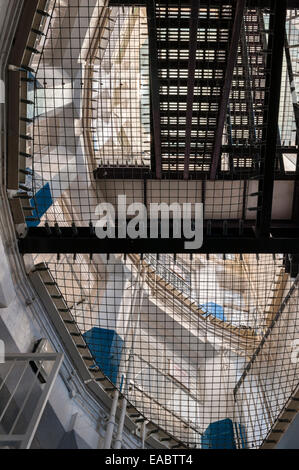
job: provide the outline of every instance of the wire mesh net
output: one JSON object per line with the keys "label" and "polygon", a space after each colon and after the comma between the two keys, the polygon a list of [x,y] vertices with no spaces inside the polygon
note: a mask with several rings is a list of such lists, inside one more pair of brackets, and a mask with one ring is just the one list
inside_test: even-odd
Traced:
{"label": "wire mesh net", "polygon": [[[245,9],[221,143],[220,162],[216,180],[209,178],[217,138],[219,114],[235,13],[235,5],[216,5],[208,1],[200,7],[192,108],[188,175],[190,180],[183,181],[188,129],[187,122],[188,59],[189,51],[191,7],[182,2],[156,2],[154,27],[146,7],[111,2],[51,0],[48,5],[49,17],[43,20],[30,65],[27,80],[27,119],[26,155],[33,157],[27,160],[25,188],[32,197],[30,201],[32,215],[26,213],[29,226],[61,221],[62,206],[68,208],[64,223],[82,225],[96,221],[95,208],[103,200],[115,203],[118,193],[142,202],[177,200],[204,203],[204,219],[255,221],[259,209],[256,195],[261,177],[262,151],[267,135],[266,115],[271,61],[269,38],[273,36],[273,14],[267,9]],[[296,173],[297,151],[296,125],[297,107],[296,89],[298,70],[298,32],[296,10],[288,10],[287,45],[285,49],[280,114],[280,132],[277,144],[276,179],[294,178]],[[157,154],[155,147],[153,113],[156,109],[159,116],[159,131],[162,180],[156,178]],[[153,81],[158,83],[158,107],[153,102]],[[274,183],[274,202],[281,189],[281,180]],[[149,49],[151,37],[155,42],[156,52]],[[281,218],[274,204],[273,219]]]}
{"label": "wire mesh net", "polygon": [[80,254],[74,260],[72,256],[64,255],[57,261],[56,256],[35,256],[35,262],[45,261],[97,365],[147,420],[150,420],[189,447],[256,448],[263,442],[298,383],[298,284],[286,271],[283,257],[268,255],[194,255],[191,260],[188,255],[133,255],[121,256],[94,255],[93,260]]}
{"label": "wire mesh net", "polygon": [[[23,190],[30,195],[31,215],[26,218],[29,227],[48,224],[87,226],[97,221],[96,206],[103,201],[117,205],[119,195],[126,196],[128,203],[204,203],[204,220],[255,222],[258,209],[258,191],[267,132],[267,118],[272,52],[270,47],[274,29],[272,10],[250,7],[244,13],[222,138],[217,143],[217,128],[237,2],[201,2],[196,37],[191,36],[191,7],[184,2],[157,1],[153,9],[114,1],[78,0],[50,0],[47,5],[49,16],[43,19],[27,74],[25,92],[27,113],[24,157],[27,163]],[[144,416],[190,447],[260,447],[297,385],[298,297],[297,280],[291,279],[285,258],[279,255],[184,255],[178,254],[116,255],[94,255],[92,259],[86,255],[35,256],[36,265],[45,261],[80,332],[80,349],[87,347],[95,359],[90,372],[98,367]],[[298,108],[296,90],[298,83],[298,10],[289,10],[287,16],[275,177],[272,219],[290,219],[293,207],[293,187],[287,179],[295,179],[298,168]],[[191,115],[188,102],[190,39],[196,42],[193,98]],[[216,177],[209,179],[215,149],[220,142],[221,151]],[[162,178],[156,178],[160,155]],[[187,144],[188,148],[187,180],[185,178]]]}

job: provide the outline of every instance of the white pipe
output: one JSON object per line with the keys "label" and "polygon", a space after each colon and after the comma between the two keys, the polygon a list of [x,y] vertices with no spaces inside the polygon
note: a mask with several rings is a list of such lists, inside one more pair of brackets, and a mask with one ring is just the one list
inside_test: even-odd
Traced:
{"label": "white pipe", "polygon": [[119,391],[116,389],[114,393],[114,396],[111,409],[109,420],[107,425],[104,443],[104,449],[110,449],[111,447],[112,439],[114,430],[115,422],[115,418],[118,402],[119,395]]}
{"label": "white pipe", "polygon": [[145,447],[146,431],[147,431],[146,426],[147,422],[146,424],[146,420],[142,425],[142,449],[146,448]]}
{"label": "white pipe", "polygon": [[124,396],[123,399],[121,414],[119,421],[118,429],[116,438],[114,446],[114,449],[120,449],[122,448],[123,434],[124,424],[126,415],[127,407],[127,400]]}
{"label": "white pipe", "polygon": [[[132,359],[134,355],[133,350],[138,326],[140,322],[140,309],[139,307],[138,317],[135,325],[133,337],[128,362],[128,366],[124,384],[124,394],[126,394],[128,386],[130,382],[132,374]],[[123,433],[124,425],[127,407],[127,400],[124,395],[120,419],[119,422],[117,434],[114,446],[115,449],[122,449]],[[131,307],[131,313],[130,318],[128,322],[125,339],[130,330],[133,315],[135,310],[137,298],[137,293],[141,291],[140,302],[140,306],[143,302],[144,286],[145,281],[143,277],[139,290],[136,285],[133,301]],[[141,267],[141,259],[140,262],[139,271]],[[139,272],[140,277],[142,278],[141,272]]]}
{"label": "white pipe", "polygon": [[[114,446],[115,449],[121,449],[122,447],[123,434],[124,424],[126,414],[127,406],[127,400],[124,396],[123,399],[121,414],[119,421],[117,434]],[[128,366],[124,386],[124,395],[127,390],[127,386],[129,382],[129,377],[131,374],[132,353],[132,349],[131,349],[128,361]],[[128,323],[126,334],[127,336],[131,321],[131,317],[134,311],[136,303],[138,289],[136,287],[134,294],[134,296],[131,308],[132,308],[130,317],[130,321]],[[136,328],[133,336],[135,337]],[[134,337],[133,339],[132,345],[134,342]]]}

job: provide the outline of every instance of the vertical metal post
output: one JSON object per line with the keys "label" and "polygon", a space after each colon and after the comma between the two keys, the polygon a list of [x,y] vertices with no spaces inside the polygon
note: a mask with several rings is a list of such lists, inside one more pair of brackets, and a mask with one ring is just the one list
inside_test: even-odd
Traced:
{"label": "vertical metal post", "polygon": [[114,393],[114,395],[111,409],[109,419],[107,426],[104,443],[104,449],[110,449],[111,447],[112,440],[114,429],[115,423],[115,419],[117,407],[118,406],[119,392],[117,388]]}
{"label": "vertical metal post", "polygon": [[114,449],[121,449],[122,445],[123,435],[123,431],[125,419],[127,408],[127,401],[126,397],[123,397],[121,413],[119,421],[117,434],[114,445]]}
{"label": "vertical metal post", "polygon": [[270,26],[268,46],[267,68],[269,72],[267,75],[266,86],[269,90],[265,97],[265,103],[264,122],[266,126],[263,133],[263,138],[264,144],[261,150],[261,158],[258,207],[256,226],[256,236],[265,238],[269,237],[270,233],[275,166],[278,131],[278,124],[281,84],[283,51],[285,36],[286,0],[275,1],[275,7],[270,18]]}
{"label": "vertical metal post", "polygon": [[42,393],[38,401],[32,416],[30,424],[27,430],[25,438],[21,444],[20,449],[29,449],[34,437],[38,426],[47,403],[52,390],[63,360],[64,355],[61,353],[59,353],[52,367],[52,369]]}
{"label": "vertical metal post", "polygon": [[217,126],[215,135],[210,174],[210,179],[215,180],[221,153],[222,138],[225,121],[227,114],[227,110],[233,77],[233,73],[236,61],[237,60],[238,48],[244,11],[246,0],[238,0],[237,2],[230,47],[227,63],[224,85],[222,93],[218,116]]}

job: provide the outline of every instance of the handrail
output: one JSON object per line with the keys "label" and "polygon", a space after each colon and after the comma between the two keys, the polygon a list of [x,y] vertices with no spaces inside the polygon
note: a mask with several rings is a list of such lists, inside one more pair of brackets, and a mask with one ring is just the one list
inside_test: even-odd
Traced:
{"label": "handrail", "polygon": [[[0,422],[3,420],[9,407],[15,402],[17,408],[17,412],[13,419],[8,432],[0,434],[0,443],[8,443],[20,449],[29,449],[33,440],[40,421],[61,366],[63,359],[63,353],[39,353],[11,354],[5,354],[5,359],[6,363],[0,365],[0,373],[2,368],[6,370],[7,364],[12,363],[1,384],[1,389],[6,386],[9,393],[8,399],[0,417]],[[43,362],[51,362],[52,366],[50,372],[42,375],[45,382],[43,389],[40,389],[39,397],[36,399],[36,388],[40,386],[39,379],[40,372],[43,366]],[[19,433],[14,432],[17,428],[17,424],[24,418],[29,420],[23,433]],[[30,416],[26,416],[26,406],[31,398],[36,403],[33,412]],[[23,380],[30,372],[30,367],[34,362],[37,366],[32,371],[33,376],[29,382]],[[22,400],[15,398],[21,394]],[[24,366],[19,370],[21,365]]]}
{"label": "handrail", "polygon": [[158,367],[155,366],[138,354],[135,353],[134,356],[138,357],[141,361],[148,365],[151,368],[163,376],[179,389],[188,395],[194,400],[197,402],[199,401],[197,397],[188,389],[185,387],[178,381],[162,370]]}
{"label": "handrail", "polygon": [[163,409],[172,415],[187,427],[200,436],[204,434],[188,422],[182,418],[180,417],[174,412],[170,410],[165,406],[160,403],[155,399],[149,395],[149,394],[139,387],[134,383],[135,384],[132,384],[135,390],[136,390],[143,395]]}
{"label": "handrail", "polygon": [[[190,285],[180,276],[170,269],[165,265],[164,264],[159,262],[155,257],[150,254],[146,254],[144,258],[147,259],[152,260],[151,266],[156,267],[156,272],[163,277],[165,277],[159,273],[157,269],[158,266],[162,272],[164,271],[168,272],[170,276],[174,279],[176,278],[178,279],[178,283],[172,282],[172,283],[176,288],[180,285],[182,285],[186,287],[185,289],[179,289],[184,293],[186,293],[191,299],[192,297],[192,290]],[[167,279],[164,280],[168,281]]]}

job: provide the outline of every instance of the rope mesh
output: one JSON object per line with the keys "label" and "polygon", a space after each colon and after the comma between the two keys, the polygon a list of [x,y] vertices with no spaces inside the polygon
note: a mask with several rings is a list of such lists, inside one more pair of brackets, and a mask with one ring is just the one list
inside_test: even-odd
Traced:
{"label": "rope mesh", "polygon": [[[129,255],[125,258],[121,255],[112,256],[94,255],[93,260],[77,254],[76,261],[68,255],[61,256],[59,261],[53,256],[36,256],[35,263],[45,260],[97,364],[145,418],[152,421],[191,448],[204,446],[206,430],[211,423],[229,419],[242,431],[243,438],[234,437],[237,448],[256,448],[260,446],[298,382],[297,348],[298,344],[298,286],[292,288],[291,296],[285,300],[294,281],[285,270],[283,256],[227,255],[194,255],[191,260],[187,255],[162,255]],[[253,357],[257,358],[244,376],[244,372]]]}

